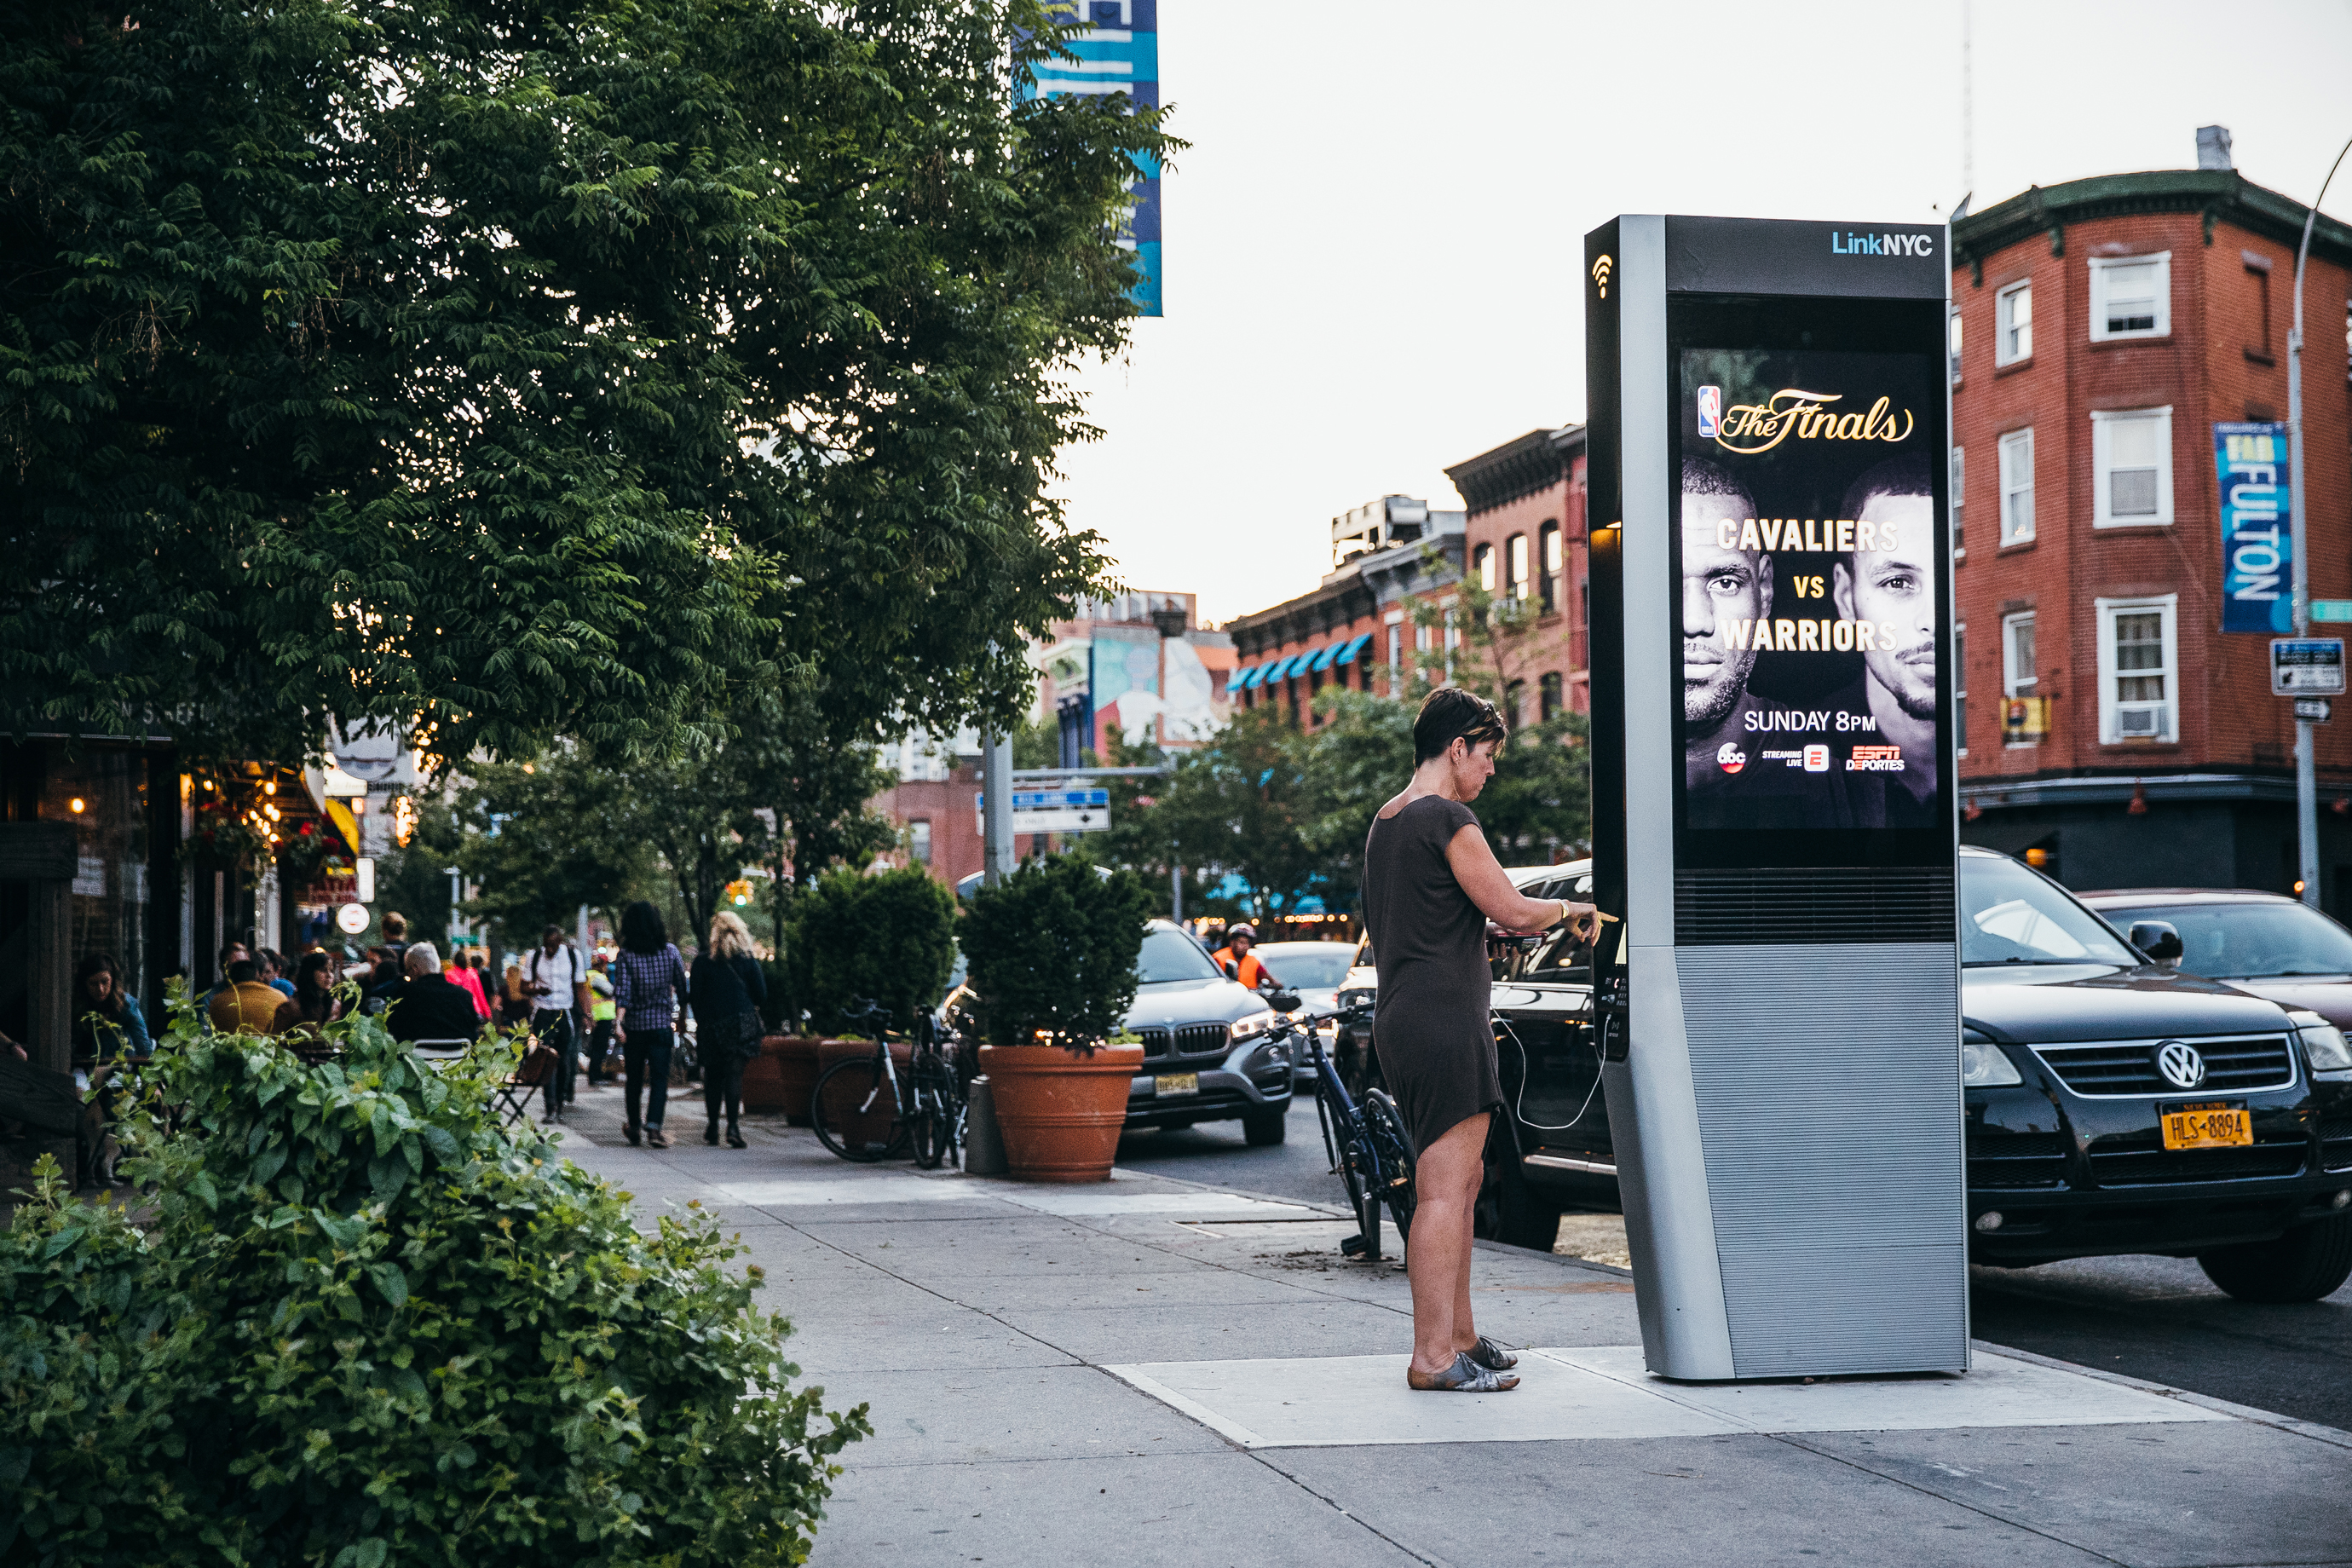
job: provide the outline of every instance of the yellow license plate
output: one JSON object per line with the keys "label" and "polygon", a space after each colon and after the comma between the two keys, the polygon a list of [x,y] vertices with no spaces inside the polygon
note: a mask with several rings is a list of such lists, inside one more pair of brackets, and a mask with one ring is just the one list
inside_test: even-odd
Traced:
{"label": "yellow license plate", "polygon": [[2246,1146],[2252,1144],[2249,1110],[2218,1105],[2197,1105],[2165,1110],[2161,1115],[2162,1144],[2167,1151],[2182,1151],[2207,1148]]}
{"label": "yellow license plate", "polygon": [[1155,1079],[1155,1094],[1160,1097],[1194,1095],[1199,1092],[1199,1079],[1197,1073],[1158,1075]]}

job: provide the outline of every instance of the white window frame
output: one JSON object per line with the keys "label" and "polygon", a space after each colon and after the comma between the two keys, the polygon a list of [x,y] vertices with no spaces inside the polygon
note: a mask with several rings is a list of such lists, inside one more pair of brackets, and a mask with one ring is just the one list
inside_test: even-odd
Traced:
{"label": "white window frame", "polygon": [[[2098,639],[2099,721],[2101,744],[2179,743],[2180,708],[2180,663],[2178,646],[2178,595],[2095,600]],[[2116,621],[2118,615],[2150,612],[2159,613],[2163,668],[2158,671],[2135,670],[2132,676],[2161,675],[2166,680],[2166,696],[2160,703],[2133,702],[2129,707],[2156,710],[2161,715],[2157,734],[2145,740],[2136,736],[2126,740],[2120,731],[2123,705],[2116,696],[2122,671],[2116,668]]]}
{"label": "white window frame", "polygon": [[[2168,526],[2174,521],[2172,471],[2172,407],[2168,406],[2119,410],[2092,411],[2095,494],[2094,525],[2095,529]],[[2153,516],[2116,517],[2112,514],[2111,455],[2112,429],[2116,421],[2152,418],[2158,426],[2157,510]]]}
{"label": "white window frame", "polygon": [[1967,717],[1968,684],[1965,655],[1967,628],[1965,621],[1954,626],[1953,659],[1953,690],[1957,755],[1964,757],[1969,755]]}
{"label": "white window frame", "polygon": [[[2032,426],[2001,433],[1997,441],[1999,486],[1999,543],[2002,546],[2030,542],[2036,537],[2033,512],[2034,470],[2034,442]],[[2025,494],[2027,516],[2023,528],[2013,532],[2011,528],[2011,497],[2020,493]],[[2021,449],[2023,456],[2023,483],[2012,484],[2011,453]]]}
{"label": "white window frame", "polygon": [[[2026,362],[2032,357],[2032,284],[2031,279],[2020,280],[1997,290],[1994,302],[1995,317],[1994,344],[1996,365],[2004,365]],[[2015,300],[2021,298],[2025,301],[2026,310],[2022,346],[2014,350],[2011,319]]]}
{"label": "white window frame", "polygon": [[[2157,339],[2169,336],[2170,255],[2169,251],[2130,256],[2090,258],[2090,340],[2095,342]],[[2158,279],[2153,328],[2114,331],[2108,331],[2107,277],[2116,268],[2153,264],[2157,268]]]}
{"label": "white window frame", "polygon": [[2015,635],[2020,625],[2032,626],[2035,621],[2035,611],[2029,610],[2006,615],[2001,618],[2002,684],[2004,699],[2011,700],[2038,692],[2038,632],[2036,637],[2036,656],[2034,672],[2021,679],[2016,658]]}

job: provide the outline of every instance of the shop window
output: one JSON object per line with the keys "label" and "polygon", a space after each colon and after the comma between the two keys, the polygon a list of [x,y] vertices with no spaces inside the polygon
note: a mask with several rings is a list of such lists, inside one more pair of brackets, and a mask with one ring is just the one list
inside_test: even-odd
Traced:
{"label": "shop window", "polygon": [[2169,331],[2169,256],[2165,253],[2150,256],[2093,258],[2090,263],[2091,294],[2091,337],[2094,342],[2166,336]]}
{"label": "shop window", "polygon": [[2101,741],[2108,745],[2141,742],[2170,742],[2178,739],[2178,660],[2175,595],[2149,598],[2098,600]]}
{"label": "shop window", "polygon": [[2095,527],[2170,524],[2172,518],[2171,409],[2165,408],[2092,413],[2095,479]]}
{"label": "shop window", "polygon": [[2021,362],[2032,354],[2032,291],[2031,282],[2021,282],[2000,291],[1996,297],[1996,362],[2002,365]]}
{"label": "shop window", "polygon": [[2033,435],[2031,427],[2001,435],[1998,446],[2000,490],[2000,542],[2003,546],[2031,542],[2035,537],[2033,456]]}

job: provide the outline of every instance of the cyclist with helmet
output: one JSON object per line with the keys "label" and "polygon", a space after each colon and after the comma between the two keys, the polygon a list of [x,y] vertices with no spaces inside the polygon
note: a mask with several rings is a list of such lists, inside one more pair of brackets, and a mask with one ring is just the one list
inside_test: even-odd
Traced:
{"label": "cyclist with helmet", "polygon": [[1237,922],[1228,929],[1226,945],[1213,953],[1213,959],[1221,969],[1233,975],[1244,986],[1256,990],[1277,984],[1271,971],[1250,952],[1257,938],[1254,927],[1246,922]]}

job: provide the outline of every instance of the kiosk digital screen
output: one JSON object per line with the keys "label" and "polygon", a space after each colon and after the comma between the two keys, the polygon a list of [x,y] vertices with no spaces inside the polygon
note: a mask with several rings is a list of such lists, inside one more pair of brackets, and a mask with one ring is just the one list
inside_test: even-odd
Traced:
{"label": "kiosk digital screen", "polygon": [[1940,605],[1948,590],[1943,364],[1940,355],[1807,347],[1712,347],[1685,340],[1676,344],[1679,614],[1683,829],[1698,833],[1941,833],[1949,820],[1950,687]]}

